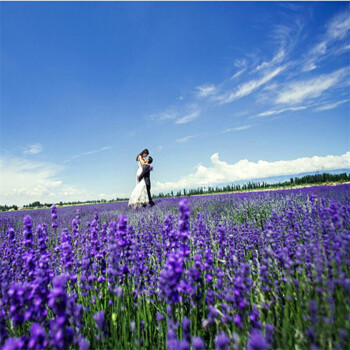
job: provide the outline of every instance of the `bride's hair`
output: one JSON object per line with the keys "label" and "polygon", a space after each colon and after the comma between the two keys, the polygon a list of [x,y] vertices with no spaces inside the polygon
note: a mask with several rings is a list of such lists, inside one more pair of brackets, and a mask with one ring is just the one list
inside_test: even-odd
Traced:
{"label": "bride's hair", "polygon": [[138,161],[138,157],[143,154],[146,153],[148,156],[149,152],[148,149],[145,149],[137,155],[136,160],[137,161]]}

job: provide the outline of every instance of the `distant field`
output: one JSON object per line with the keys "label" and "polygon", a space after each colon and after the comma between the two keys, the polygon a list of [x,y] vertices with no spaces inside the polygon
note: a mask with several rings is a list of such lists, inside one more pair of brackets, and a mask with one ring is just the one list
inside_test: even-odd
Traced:
{"label": "distant field", "polygon": [[[192,195],[168,197],[165,198],[178,198],[199,196],[216,195],[235,193],[259,192],[269,191],[284,190],[303,188],[323,186],[336,186],[344,184],[350,184],[350,182],[324,182],[326,183],[315,184],[293,185],[289,186],[277,187],[262,189],[251,189],[231,191],[219,192],[211,193],[207,193]],[[73,207],[85,205],[102,205],[108,203],[82,203],[78,204],[65,205],[61,206],[57,205],[57,207]],[[51,207],[42,207],[40,208],[18,208],[18,210],[29,210],[44,209],[48,209]],[[110,203],[125,203],[129,200],[120,200],[112,202]],[[13,209],[9,211],[14,211]]]}

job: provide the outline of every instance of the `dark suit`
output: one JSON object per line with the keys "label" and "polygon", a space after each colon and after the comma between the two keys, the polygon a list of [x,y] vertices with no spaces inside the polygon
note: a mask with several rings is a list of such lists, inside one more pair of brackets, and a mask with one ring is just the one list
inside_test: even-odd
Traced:
{"label": "dark suit", "polygon": [[154,204],[153,200],[152,199],[150,191],[151,187],[150,176],[150,166],[146,166],[148,165],[144,166],[143,165],[142,172],[139,177],[139,180],[140,182],[143,178],[145,180],[147,191],[149,202],[149,203],[152,207]]}

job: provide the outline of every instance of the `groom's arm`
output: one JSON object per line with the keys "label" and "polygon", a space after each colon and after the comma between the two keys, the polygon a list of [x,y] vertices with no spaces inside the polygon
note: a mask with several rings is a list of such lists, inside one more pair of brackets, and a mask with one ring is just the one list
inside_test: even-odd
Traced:
{"label": "groom's arm", "polygon": [[144,166],[142,172],[139,176],[138,178],[140,182],[145,175],[146,173],[150,171],[150,167],[148,166]]}

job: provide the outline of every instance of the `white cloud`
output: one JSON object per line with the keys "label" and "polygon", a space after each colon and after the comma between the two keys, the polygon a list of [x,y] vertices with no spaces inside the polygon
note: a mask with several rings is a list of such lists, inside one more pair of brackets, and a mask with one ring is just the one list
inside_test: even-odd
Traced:
{"label": "white cloud", "polygon": [[313,54],[318,55],[322,55],[326,53],[327,47],[327,41],[323,41],[319,43],[311,50],[312,55]]}
{"label": "white cloud", "polygon": [[182,117],[177,119],[175,122],[177,124],[183,124],[188,123],[198,118],[200,114],[200,112],[198,109],[194,111],[190,113],[189,113]]}
{"label": "white cloud", "polygon": [[20,158],[11,158],[13,159],[2,158],[0,161],[0,175],[1,179],[0,194],[2,203],[22,205],[35,201],[48,202],[84,199],[94,199],[93,192],[77,188],[68,184],[64,184],[57,176],[64,168],[61,166],[51,163],[35,162]]}
{"label": "white cloud", "polygon": [[330,22],[327,26],[326,32],[322,35],[322,40],[315,45],[308,53],[302,71],[307,72],[313,70],[317,67],[316,63],[324,59],[327,53],[332,54],[342,54],[346,49],[344,50],[345,47],[339,49],[338,46],[334,45],[333,46],[334,42],[339,41],[344,39],[350,29],[350,14],[348,10],[344,12],[339,14],[332,18]]}
{"label": "white cloud", "polygon": [[256,80],[252,80],[239,86],[237,90],[236,91],[219,96],[213,98],[213,100],[218,100],[220,104],[224,104],[233,102],[235,100],[245,96],[248,95],[261,86],[271,80],[281,72],[285,69],[285,65],[277,68],[272,71],[267,73],[261,78]]}
{"label": "white cloud", "polygon": [[242,125],[242,126],[231,128],[227,128],[227,129],[223,131],[223,133],[227,133],[233,131],[240,131],[248,129],[254,126],[252,125]]}
{"label": "white cloud", "polygon": [[344,68],[329,74],[324,74],[320,76],[308,80],[296,81],[292,82],[285,87],[279,94],[276,99],[276,103],[291,104],[299,103],[307,99],[319,97],[322,93],[334,86],[339,82],[347,75],[348,69]]}
{"label": "white cloud", "polygon": [[154,114],[148,117],[150,121],[154,122],[155,121],[161,122],[164,121],[172,121],[176,124],[185,124],[190,122],[194,120],[200,116],[200,110],[195,102],[191,104],[187,104],[183,106],[179,106],[178,108],[172,107],[164,112],[158,114]]}
{"label": "white cloud", "polygon": [[242,67],[246,67],[247,63],[246,59],[236,59],[234,63],[235,67],[239,68]]}
{"label": "white cloud", "polygon": [[346,103],[350,101],[349,99],[344,99],[346,100],[342,100],[335,103],[323,105],[315,109],[315,111],[321,111],[330,110],[335,108],[342,104]]}
{"label": "white cloud", "polygon": [[214,153],[211,157],[212,166],[206,167],[201,164],[198,165],[195,173],[184,176],[179,180],[175,182],[164,182],[156,181],[152,191],[168,191],[176,189],[191,188],[196,188],[202,186],[209,186],[217,184],[237,181],[286,175],[292,175],[306,172],[323,171],[350,168],[350,151],[340,156],[330,155],[321,157],[317,156],[300,158],[285,161],[283,160],[269,162],[261,160],[254,162],[244,159],[232,164],[219,160],[219,153]]}
{"label": "white cloud", "polygon": [[173,107],[171,107],[164,111],[164,112],[153,114],[148,117],[152,122],[155,121],[159,122],[171,120],[175,120],[177,118],[178,114],[177,110]]}
{"label": "white cloud", "polygon": [[263,117],[280,114],[283,113],[287,111],[296,111],[303,110],[307,108],[306,106],[300,106],[298,107],[291,107],[274,110],[269,110],[261,113],[256,116],[259,117]]}
{"label": "white cloud", "polygon": [[273,58],[271,61],[267,62],[266,61],[264,62],[256,68],[256,72],[257,71],[268,68],[278,63],[280,63],[282,62],[284,58],[286,53],[284,49],[285,48],[281,48]]}
{"label": "white cloud", "polygon": [[182,138],[176,140],[177,143],[184,143],[190,140],[191,139],[196,137],[198,135],[192,135]]}
{"label": "white cloud", "polygon": [[72,156],[64,161],[64,163],[71,161],[73,159],[79,158],[85,156],[97,153],[107,150],[111,149],[112,148],[108,146],[95,150],[86,152]]}
{"label": "white cloud", "polygon": [[23,154],[34,155],[32,154],[37,154],[41,152],[42,152],[42,145],[40,144],[33,144],[27,147],[23,150]]}
{"label": "white cloud", "polygon": [[209,136],[209,133],[205,132],[203,133],[197,134],[184,137],[176,140],[177,143],[185,143],[194,138],[197,138]]}
{"label": "white cloud", "polygon": [[341,13],[333,18],[329,26],[327,31],[327,35],[331,38],[335,40],[343,39],[346,35],[347,33],[350,29],[350,12],[348,11],[344,11],[346,12]]}
{"label": "white cloud", "polygon": [[[60,173],[65,169],[64,166],[52,163],[30,161],[23,158],[0,158],[0,196],[2,204],[12,205],[15,204],[19,206],[37,201],[44,203],[55,203],[59,202],[92,200],[101,198],[97,192],[65,183],[60,178]],[[118,198],[126,198],[130,194],[124,193],[119,193],[108,192],[109,194],[102,197],[107,199]]]}
{"label": "white cloud", "polygon": [[230,78],[232,80],[238,77],[247,70],[245,69],[247,68],[244,68],[240,70],[236,73]]}
{"label": "white cloud", "polygon": [[[191,97],[193,103],[196,103],[202,112],[209,108],[217,108],[252,94],[257,93],[252,99],[252,103],[269,103],[271,110],[261,113],[260,117],[276,114],[280,114],[287,111],[295,111],[313,107],[307,102],[308,107],[295,107],[303,101],[319,97],[325,92],[334,87],[344,87],[338,85],[348,73],[349,69],[339,70],[329,74],[329,66],[324,72],[328,73],[315,77],[319,63],[332,55],[348,52],[349,44],[345,41],[348,37],[350,24],[348,17],[349,11],[345,12],[335,17],[324,27],[322,32],[316,33],[311,41],[307,36],[303,23],[307,18],[301,15],[286,18],[282,25],[275,26],[272,32],[266,36],[278,45],[275,51],[268,50],[266,57],[272,57],[264,60],[256,52],[251,54],[246,53],[246,59],[238,59],[233,62],[233,67],[237,70],[221,82],[214,84],[204,83],[194,88],[195,92]],[[178,104],[163,113],[156,115],[156,119],[170,121],[176,124],[185,124],[199,117],[199,110],[192,110],[178,100]],[[251,76],[247,79],[240,80],[244,72]],[[307,46],[300,47],[307,40]],[[303,80],[295,81],[298,76]],[[311,73],[307,75],[302,74],[309,71]],[[286,105],[294,107],[287,109]],[[312,74],[314,78],[309,78]]]}
{"label": "white cloud", "polygon": [[304,26],[304,22],[300,16],[295,16],[289,17],[289,15],[287,21],[283,24],[275,25],[272,33],[268,34],[275,42],[283,47],[288,52],[292,52],[299,39],[302,32]]}
{"label": "white cloud", "polygon": [[310,61],[306,63],[305,63],[302,69],[303,72],[308,72],[313,70],[317,68],[317,67],[314,61]]}
{"label": "white cloud", "polygon": [[217,88],[213,85],[204,85],[196,88],[198,91],[197,96],[201,98],[206,97],[215,93],[216,89]]}
{"label": "white cloud", "polygon": [[232,80],[238,77],[244,72],[246,71],[247,67],[247,61],[244,59],[240,60],[238,59],[234,61],[235,68],[236,66],[239,70],[230,78]]}
{"label": "white cloud", "polygon": [[341,51],[345,51],[350,50],[350,45],[346,45],[341,48],[340,49]]}

